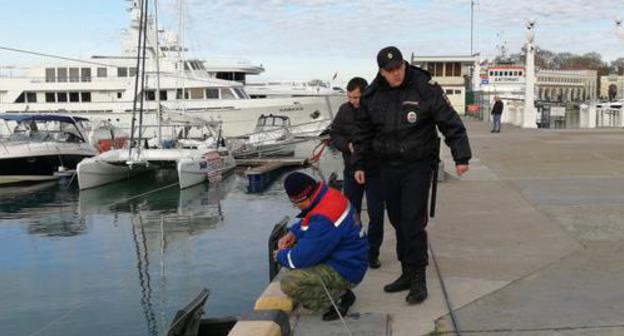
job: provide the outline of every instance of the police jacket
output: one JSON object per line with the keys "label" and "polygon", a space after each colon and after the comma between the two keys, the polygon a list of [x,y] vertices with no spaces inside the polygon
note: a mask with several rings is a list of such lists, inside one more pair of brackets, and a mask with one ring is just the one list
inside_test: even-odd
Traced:
{"label": "police jacket", "polygon": [[321,183],[313,196],[312,204],[308,208],[303,210],[299,216],[301,220],[294,224],[290,229],[297,239],[294,247],[280,250],[277,254],[277,261],[282,265],[292,269],[307,268],[323,263],[331,267],[348,281],[357,285],[363,278],[368,266],[368,241],[366,235],[360,226],[355,223],[355,211],[346,198],[338,191]]}
{"label": "police jacket", "polygon": [[437,126],[445,138],[445,143],[450,147],[452,155],[456,164],[468,164],[471,157],[471,151],[465,127],[460,118],[446,97],[441,87],[431,80],[431,76],[428,72],[406,64],[406,72],[404,82],[398,87],[392,88],[379,73],[363,94],[364,113],[360,113],[356,123],[354,165],[356,170],[362,170],[371,151],[375,153],[383,164],[400,164],[433,159],[437,152]]}
{"label": "police jacket", "polygon": [[[330,145],[342,152],[345,169],[353,169],[353,160],[352,153],[349,147],[349,143],[353,143],[356,127],[355,125],[358,114],[363,113],[363,107],[355,108],[348,101],[340,106],[339,110],[334,119],[330,128]],[[365,167],[367,171],[376,171],[378,168],[378,163],[374,155],[366,157],[366,163]]]}

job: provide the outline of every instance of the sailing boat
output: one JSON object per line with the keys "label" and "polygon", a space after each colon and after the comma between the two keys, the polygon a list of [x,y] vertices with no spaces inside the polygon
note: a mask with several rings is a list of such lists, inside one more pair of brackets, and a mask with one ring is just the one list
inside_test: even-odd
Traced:
{"label": "sailing boat", "polygon": [[[158,139],[156,148],[149,148],[144,132],[149,126],[143,125],[143,107],[145,87],[145,61],[147,16],[148,0],[143,1],[140,20],[141,24],[137,60],[137,73],[135,77],[135,98],[133,111],[136,111],[136,106],[139,102],[139,115],[138,136],[135,140],[135,116],[132,120],[130,147],[126,149],[113,150],[83,161],[77,166],[79,188],[83,190],[126,179],[141,174],[153,171],[159,167],[175,166],[178,172],[179,186],[183,189],[203,182],[209,179],[215,181],[220,179],[224,174],[232,171],[235,167],[235,162],[228,149],[225,141],[221,136],[221,132],[215,132],[215,124],[196,117],[188,117],[181,113],[169,112],[170,120],[176,123],[162,126],[160,112],[158,118]],[[174,142],[170,142],[164,147],[161,136],[163,128],[167,128],[178,135]],[[141,77],[141,90],[139,94],[139,73]],[[199,135],[192,139],[188,138],[194,134]]]}

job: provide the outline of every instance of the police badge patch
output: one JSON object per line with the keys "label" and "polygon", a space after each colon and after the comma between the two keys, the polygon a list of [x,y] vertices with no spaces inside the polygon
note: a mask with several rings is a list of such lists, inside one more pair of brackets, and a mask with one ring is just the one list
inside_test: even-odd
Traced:
{"label": "police badge patch", "polygon": [[409,111],[407,115],[407,121],[411,124],[412,124],[416,123],[417,119],[417,115],[416,112],[412,111]]}

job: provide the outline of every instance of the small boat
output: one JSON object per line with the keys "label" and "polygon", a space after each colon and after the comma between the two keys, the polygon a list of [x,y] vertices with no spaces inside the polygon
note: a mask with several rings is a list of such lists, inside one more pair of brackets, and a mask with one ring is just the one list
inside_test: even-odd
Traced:
{"label": "small boat", "polygon": [[234,156],[238,158],[246,158],[260,156],[294,156],[295,146],[294,136],[291,132],[292,125],[288,116],[268,114],[270,115],[261,115],[258,119],[257,124],[253,132],[242,138],[246,140],[234,151]]}
{"label": "small boat", "polygon": [[0,185],[8,184],[54,180],[59,177],[54,175],[59,171],[73,170],[82,159],[98,155],[97,149],[86,140],[85,133],[87,119],[79,117],[44,114],[12,114],[4,113],[0,115],[0,120],[5,124],[2,133],[6,137],[0,140]]}

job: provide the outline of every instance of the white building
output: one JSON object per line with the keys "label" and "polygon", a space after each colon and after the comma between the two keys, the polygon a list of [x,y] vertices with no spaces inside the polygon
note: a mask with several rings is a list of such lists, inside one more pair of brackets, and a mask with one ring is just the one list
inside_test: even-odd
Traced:
{"label": "white building", "polygon": [[540,100],[568,102],[581,102],[589,100],[592,101],[597,99],[597,70],[553,70],[539,69],[536,74],[537,80],[536,99]]}
{"label": "white building", "polygon": [[[599,95],[601,99],[608,99],[619,100],[624,98],[623,92],[624,88],[624,76],[612,75],[606,76],[601,76],[600,81],[600,95]],[[610,97],[610,91],[612,95],[616,95],[614,97]]]}
{"label": "white building", "polygon": [[411,64],[426,70],[432,74],[434,80],[441,85],[454,108],[461,115],[465,114],[466,109],[467,91],[473,91],[474,88],[479,86],[479,76],[472,76],[480,73],[480,58],[478,53],[472,56],[411,56]]}

